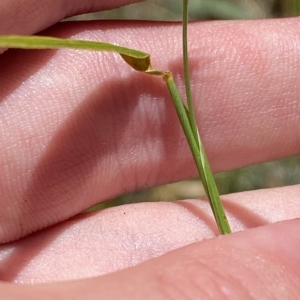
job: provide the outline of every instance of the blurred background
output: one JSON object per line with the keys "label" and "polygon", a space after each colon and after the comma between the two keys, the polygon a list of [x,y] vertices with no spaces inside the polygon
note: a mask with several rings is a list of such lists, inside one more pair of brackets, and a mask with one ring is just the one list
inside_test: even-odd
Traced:
{"label": "blurred background", "polygon": [[[276,17],[280,17],[295,16],[300,14],[300,0],[189,0],[190,16],[190,20],[217,19],[252,19]],[[127,19],[146,20],[169,21],[177,21],[181,20],[182,4],[182,0],[148,0],[139,3],[130,5],[117,9],[104,12],[87,14],[74,18],[87,20],[98,19]]]}
{"label": "blurred background", "polygon": [[[189,11],[189,16],[190,20],[243,19],[253,19],[296,16],[300,14],[300,0],[190,0]],[[253,165],[227,172],[216,174],[216,179],[220,194],[232,193],[242,191],[291,185],[300,183],[300,157],[291,157],[280,160],[257,165]],[[119,19],[151,20],[156,21],[177,21],[181,20],[182,5],[182,0],[150,0],[105,12],[88,14],[74,17],[67,20]],[[93,210],[111,206],[144,201],[171,201],[179,199],[192,198],[197,198],[205,196],[204,190],[199,179],[194,179],[185,181],[157,187],[128,194],[91,208]]]}

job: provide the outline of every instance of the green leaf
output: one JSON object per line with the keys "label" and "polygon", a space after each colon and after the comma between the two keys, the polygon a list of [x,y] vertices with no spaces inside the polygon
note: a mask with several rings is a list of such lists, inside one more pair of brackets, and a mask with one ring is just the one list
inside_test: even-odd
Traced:
{"label": "green leaf", "polygon": [[17,36],[11,35],[9,36],[0,36],[0,47],[5,48],[37,49],[59,49],[64,48],[77,49],[99,51],[107,51],[112,52],[119,53],[124,60],[134,69],[140,71],[148,71],[152,70],[150,60],[150,55],[144,52],[137,50],[119,46],[107,43],[92,41],[79,40],[65,39],[50,37],[40,36]]}

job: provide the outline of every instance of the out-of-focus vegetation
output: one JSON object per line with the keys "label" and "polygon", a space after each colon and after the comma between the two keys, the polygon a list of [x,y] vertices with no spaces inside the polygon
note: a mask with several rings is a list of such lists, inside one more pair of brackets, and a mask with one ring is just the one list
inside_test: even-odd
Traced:
{"label": "out-of-focus vegetation", "polygon": [[[189,10],[190,20],[217,19],[253,19],[275,17],[283,17],[300,15],[300,0],[190,0],[189,5]],[[88,14],[73,18],[72,19],[80,20],[107,19],[124,19],[170,21],[177,21],[181,20],[182,6],[182,0],[148,0],[142,2],[133,4],[120,8],[107,11]]]}
{"label": "out-of-focus vegetation", "polygon": [[[286,17],[300,15],[300,0],[190,0],[190,20],[215,19],[252,19],[276,17]],[[300,157],[293,157],[273,162],[250,166],[235,170],[218,174],[216,176],[217,183],[221,194],[232,193],[241,191],[290,185],[300,183]],[[95,13],[72,18],[78,20],[107,19],[130,19],[141,20],[174,21],[181,20],[181,0],[150,0],[113,10],[105,12]],[[198,180],[189,180],[183,182],[166,185],[125,195],[104,204],[100,204],[92,209],[124,204],[145,201],[168,201],[187,198],[197,198],[206,195]]]}
{"label": "out-of-focus vegetation", "polygon": [[[300,184],[300,157],[298,156],[270,162],[254,165],[253,165],[222,173],[216,174],[216,181],[221,195],[238,192],[266,188],[279,187],[296,184]],[[191,199],[205,197],[205,191],[198,179],[193,179],[171,184],[160,186],[145,190],[133,192],[119,197],[108,202],[97,205],[90,210],[92,210],[119,205],[131,203],[135,203],[144,201],[172,201],[182,199]]]}

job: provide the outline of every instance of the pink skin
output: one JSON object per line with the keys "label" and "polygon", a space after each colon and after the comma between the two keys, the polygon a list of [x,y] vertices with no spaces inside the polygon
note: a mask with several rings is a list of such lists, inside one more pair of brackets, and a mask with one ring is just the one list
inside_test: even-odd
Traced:
{"label": "pink skin", "polygon": [[[0,279],[4,281],[31,283],[44,283],[69,279],[82,279],[74,282],[15,287],[13,283],[1,283],[0,290],[1,299],[56,299],[80,299],[81,295],[86,299],[180,299],[293,299],[300,293],[299,254],[299,220],[268,224],[300,217],[299,186],[257,191],[224,196],[225,205],[234,231],[242,231],[229,236],[216,238],[216,229],[207,203],[202,201],[186,201],[175,203],[147,203],[114,208],[92,214],[75,215],[94,204],[125,192],[196,176],[196,171],[163,81],[131,70],[117,55],[82,51],[32,51],[10,50],[0,56],[0,111],[1,167],[0,188],[1,192],[0,233]],[[214,172],[300,153],[299,99],[300,33],[299,19],[262,21],[194,23],[190,28],[190,50],[193,88],[201,132]],[[91,22],[54,25],[43,34],[111,42],[151,53],[153,65],[161,69],[172,70],[182,91],[180,25],[133,22]],[[23,16],[20,1],[1,1],[0,33],[30,34],[46,28],[64,16],[104,8],[100,1],[31,1],[36,10],[30,10]],[[14,20],[14,27],[7,27],[11,15],[21,14],[19,23]],[[111,6],[125,4],[125,1],[110,1]],[[112,273],[91,279],[83,278]]]}
{"label": "pink skin", "polygon": [[142,1],[144,0],[119,0],[107,1],[91,0],[87,1],[75,0],[51,0],[53,1],[45,0],[35,1],[19,0],[1,0],[0,5],[0,34],[32,34],[42,30],[69,16],[90,12],[110,9],[119,7],[123,5],[130,4]]}

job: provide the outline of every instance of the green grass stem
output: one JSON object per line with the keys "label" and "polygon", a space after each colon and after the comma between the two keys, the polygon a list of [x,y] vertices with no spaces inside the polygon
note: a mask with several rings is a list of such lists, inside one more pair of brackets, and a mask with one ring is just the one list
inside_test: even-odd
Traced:
{"label": "green grass stem", "polygon": [[211,170],[204,147],[199,134],[193,102],[191,90],[188,54],[188,40],[187,36],[188,20],[188,0],[183,0],[183,29],[182,33],[183,49],[183,58],[185,85],[188,109],[185,108],[175,84],[172,76],[169,76],[166,80],[169,90],[172,96],[173,102],[188,142],[196,164],[200,176],[212,210],[219,229],[222,234],[232,233],[219,195],[219,194],[212,171]]}
{"label": "green grass stem", "polygon": [[173,103],[182,127],[187,140],[195,162],[199,173],[211,207],[218,227],[221,234],[227,234],[232,233],[220,198],[213,174],[212,173],[200,136],[197,142],[191,128],[189,117],[182,100],[171,73],[167,73],[164,77],[171,95]]}

